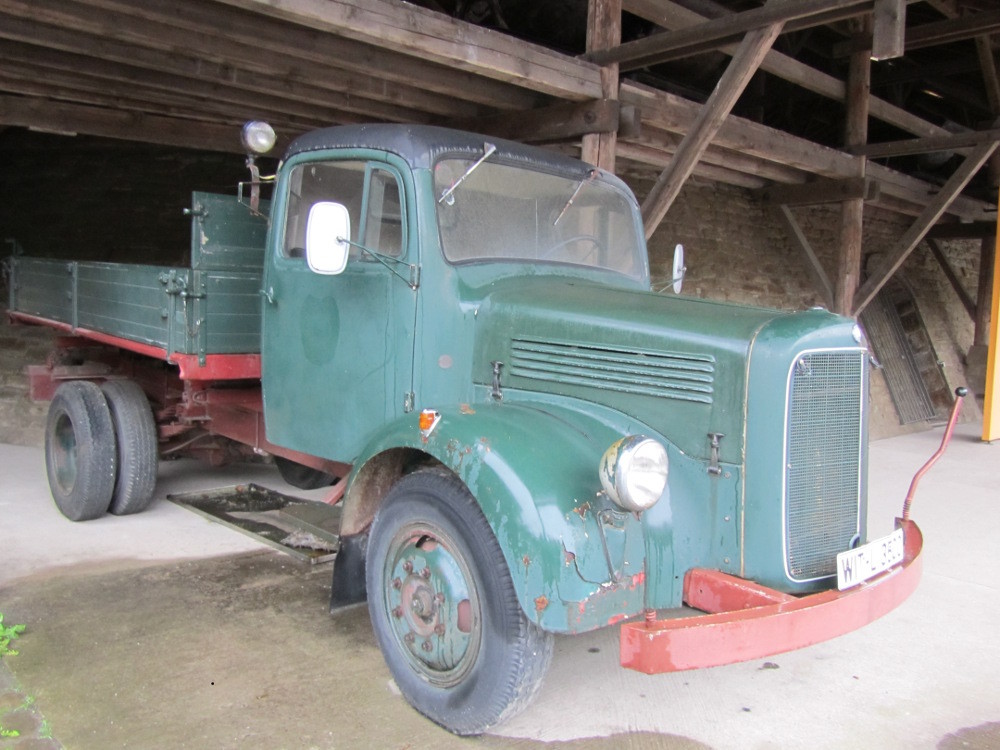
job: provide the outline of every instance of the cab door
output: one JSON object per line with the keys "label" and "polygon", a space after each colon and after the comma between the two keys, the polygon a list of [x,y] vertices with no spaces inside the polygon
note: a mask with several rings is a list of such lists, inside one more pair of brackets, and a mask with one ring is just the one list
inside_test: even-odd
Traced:
{"label": "cab door", "polygon": [[[375,430],[412,409],[413,347],[417,292],[414,288],[417,243],[408,238],[403,168],[378,157],[316,160],[315,155],[305,154],[285,166],[276,193],[276,212],[271,231],[272,251],[264,274],[262,337],[262,378],[267,439],[275,444],[324,458],[352,463]],[[305,258],[306,222],[311,205],[325,200],[343,204],[350,214],[352,250],[346,269],[339,275],[321,275],[310,271]]]}

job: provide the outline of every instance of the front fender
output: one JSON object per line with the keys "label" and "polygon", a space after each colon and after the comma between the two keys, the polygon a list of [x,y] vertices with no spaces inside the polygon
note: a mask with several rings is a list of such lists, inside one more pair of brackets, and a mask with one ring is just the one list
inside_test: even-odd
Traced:
{"label": "front fender", "polygon": [[442,418],[426,436],[420,432],[417,414],[410,414],[391,425],[370,444],[359,461],[347,497],[349,506],[365,502],[351,494],[367,462],[403,448],[429,454],[460,477],[477,500],[503,551],[523,610],[540,627],[555,632],[583,632],[642,612],[644,588],[644,542],[641,522],[635,515],[621,511],[602,494],[597,471],[601,455],[622,432],[581,414],[531,404],[506,402],[467,404],[438,410]]}

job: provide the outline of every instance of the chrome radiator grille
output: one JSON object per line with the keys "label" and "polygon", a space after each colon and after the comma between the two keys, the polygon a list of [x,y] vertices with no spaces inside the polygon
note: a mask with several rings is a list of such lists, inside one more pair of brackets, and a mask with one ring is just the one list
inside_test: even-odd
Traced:
{"label": "chrome radiator grille", "polygon": [[860,350],[805,352],[793,364],[789,386],[785,478],[785,529],[787,570],[794,580],[803,581],[834,575],[836,571],[836,554],[848,548],[859,531],[864,424],[863,419],[867,353]]}

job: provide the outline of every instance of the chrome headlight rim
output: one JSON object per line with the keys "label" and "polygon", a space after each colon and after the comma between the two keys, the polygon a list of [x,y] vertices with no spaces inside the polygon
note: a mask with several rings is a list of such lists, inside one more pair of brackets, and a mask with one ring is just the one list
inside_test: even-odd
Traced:
{"label": "chrome headlight rim", "polygon": [[602,457],[599,470],[601,484],[608,497],[623,510],[639,513],[649,509],[659,500],[665,490],[669,471],[669,464],[666,449],[660,441],[644,435],[633,435],[624,437],[612,444]]}

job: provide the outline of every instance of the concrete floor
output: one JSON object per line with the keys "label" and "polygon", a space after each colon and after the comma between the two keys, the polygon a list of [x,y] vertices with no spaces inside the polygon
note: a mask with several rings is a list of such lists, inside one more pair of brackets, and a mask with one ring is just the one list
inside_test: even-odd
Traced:
{"label": "concrete floor", "polygon": [[[454,738],[413,712],[395,691],[374,641],[363,607],[332,618],[326,613],[330,567],[304,564],[162,500],[142,515],[74,524],[61,518],[48,495],[41,450],[0,445],[0,607],[6,624],[25,623],[26,630],[16,643],[21,654],[0,660],[0,722],[10,729],[12,716],[26,729],[21,738],[0,738],[0,748],[348,748],[783,748],[1000,748],[999,558],[995,551],[1000,518],[997,474],[1000,445],[981,444],[977,426],[964,426],[947,454],[922,483],[912,511],[926,538],[924,579],[915,594],[897,610],[865,629],[821,645],[757,662],[650,678],[617,666],[617,629],[558,640],[553,666],[533,707],[487,736],[469,740]],[[938,446],[941,429],[877,442],[871,447],[871,536],[889,531],[913,473]],[[177,461],[161,465],[158,494],[251,481],[283,489],[280,479],[265,466],[212,469]]]}

